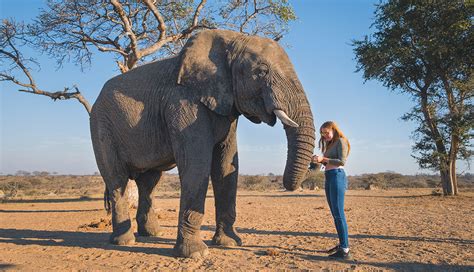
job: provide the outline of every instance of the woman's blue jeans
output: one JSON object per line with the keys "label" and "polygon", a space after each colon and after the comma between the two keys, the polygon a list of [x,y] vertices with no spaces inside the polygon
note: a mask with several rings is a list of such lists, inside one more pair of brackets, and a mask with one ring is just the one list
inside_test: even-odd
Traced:
{"label": "woman's blue jeans", "polygon": [[332,216],[333,216],[341,247],[344,248],[349,248],[348,235],[348,229],[346,220],[344,212],[344,197],[347,186],[347,178],[344,170],[340,168],[325,171],[325,190],[326,196],[330,209]]}

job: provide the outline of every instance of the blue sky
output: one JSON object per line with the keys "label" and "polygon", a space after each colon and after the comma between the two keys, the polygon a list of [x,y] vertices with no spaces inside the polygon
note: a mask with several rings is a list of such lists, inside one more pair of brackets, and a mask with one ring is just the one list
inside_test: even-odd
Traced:
{"label": "blue sky", "polygon": [[[411,155],[411,131],[415,128],[414,124],[401,121],[400,117],[412,107],[411,97],[389,91],[375,81],[364,82],[361,73],[355,73],[356,63],[350,42],[354,39],[360,39],[371,31],[370,27],[377,1],[291,1],[299,20],[291,24],[290,33],[282,40],[304,87],[312,108],[317,129],[325,120],[335,120],[352,143],[352,152],[345,167],[349,175],[380,172],[389,170],[405,174],[423,173]],[[13,173],[20,169],[29,171],[42,170],[67,174],[91,174],[97,170],[90,139],[88,115],[76,100],[54,102],[46,97],[18,92],[15,85],[3,82],[0,86],[0,123],[0,141],[1,145],[0,172],[4,174]],[[239,120],[238,139],[241,174],[283,174],[286,159],[286,138],[280,122],[273,127],[253,124],[242,116]],[[81,72],[79,68],[69,64],[57,71],[55,61],[26,50],[41,62],[41,70],[32,72],[38,84],[44,90],[61,90],[76,83],[90,103],[94,102],[104,82],[109,78],[119,73],[110,55],[96,55],[92,67]],[[28,21],[38,14],[38,9],[44,6],[43,1],[13,0],[1,0],[0,4],[1,18],[11,18]],[[459,171],[466,171],[466,164],[459,163]]]}

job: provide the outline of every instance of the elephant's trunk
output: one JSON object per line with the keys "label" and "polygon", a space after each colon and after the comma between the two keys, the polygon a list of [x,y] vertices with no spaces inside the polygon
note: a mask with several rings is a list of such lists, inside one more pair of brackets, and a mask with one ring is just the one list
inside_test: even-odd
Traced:
{"label": "elephant's trunk", "polygon": [[288,144],[287,159],[283,180],[284,187],[288,190],[293,190],[297,189],[303,180],[308,170],[308,166],[311,160],[314,148],[315,136],[315,132],[312,114],[308,103],[305,97],[299,102],[297,112],[289,115],[299,126],[297,127],[285,126]]}
{"label": "elephant's trunk", "polygon": [[303,91],[301,84],[297,80],[291,85],[296,86],[296,90],[289,98],[290,103],[287,103],[288,116],[299,126],[284,126],[288,143],[288,152],[286,161],[285,172],[283,175],[283,184],[287,190],[295,190],[298,188],[308,172],[308,166],[311,161],[311,158],[313,154],[315,138],[314,129],[313,115],[307,99]]}
{"label": "elephant's trunk", "polygon": [[315,131],[313,118],[309,103],[304,92],[301,84],[295,75],[292,80],[283,76],[279,73],[273,72],[270,86],[272,91],[264,92],[269,95],[263,97],[267,112],[273,112],[284,124],[287,137],[287,160],[283,178],[284,187],[288,190],[293,190],[297,189],[307,173],[309,164],[313,154],[315,139]]}

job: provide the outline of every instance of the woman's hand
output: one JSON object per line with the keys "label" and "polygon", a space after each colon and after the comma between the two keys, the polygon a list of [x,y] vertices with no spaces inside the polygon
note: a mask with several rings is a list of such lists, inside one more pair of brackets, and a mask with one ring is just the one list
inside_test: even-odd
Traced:
{"label": "woman's hand", "polygon": [[315,155],[312,157],[312,162],[315,163],[321,163],[323,162],[325,158],[321,156]]}

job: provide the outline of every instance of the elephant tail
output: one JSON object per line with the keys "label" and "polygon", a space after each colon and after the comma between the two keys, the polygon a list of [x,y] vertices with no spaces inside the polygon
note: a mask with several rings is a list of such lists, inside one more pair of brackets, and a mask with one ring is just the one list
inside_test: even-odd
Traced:
{"label": "elephant tail", "polygon": [[104,192],[104,207],[107,212],[108,215],[112,214],[111,213],[111,203],[109,191],[107,187],[107,185]]}

